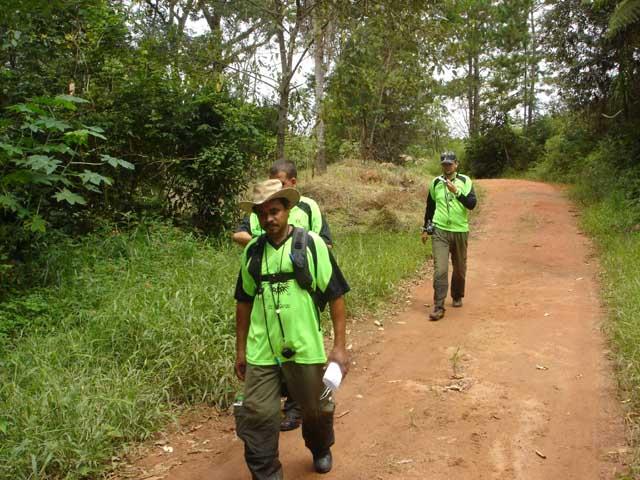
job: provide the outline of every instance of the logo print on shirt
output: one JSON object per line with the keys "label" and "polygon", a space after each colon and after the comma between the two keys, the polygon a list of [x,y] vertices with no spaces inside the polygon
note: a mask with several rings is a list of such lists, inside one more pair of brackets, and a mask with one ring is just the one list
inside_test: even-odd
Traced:
{"label": "logo print on shirt", "polygon": [[289,283],[288,281],[286,282],[282,282],[276,283],[272,285],[273,293],[279,295],[287,293],[289,289]]}

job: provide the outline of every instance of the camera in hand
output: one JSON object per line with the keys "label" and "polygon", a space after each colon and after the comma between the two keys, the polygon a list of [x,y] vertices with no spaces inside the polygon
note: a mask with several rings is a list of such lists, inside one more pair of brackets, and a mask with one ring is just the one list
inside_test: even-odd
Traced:
{"label": "camera in hand", "polygon": [[281,354],[284,358],[289,359],[294,356],[296,352],[291,348],[289,347],[284,347],[281,352]]}

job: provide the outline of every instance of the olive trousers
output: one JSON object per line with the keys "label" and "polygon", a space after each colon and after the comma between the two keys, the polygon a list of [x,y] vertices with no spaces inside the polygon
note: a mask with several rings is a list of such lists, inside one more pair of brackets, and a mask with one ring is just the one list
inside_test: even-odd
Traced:
{"label": "olive trousers", "polygon": [[245,460],[254,480],[276,480],[282,478],[282,468],[279,458],[280,411],[281,385],[284,379],[291,398],[300,406],[302,413],[302,433],[306,446],[313,455],[324,455],[334,443],[333,417],[335,408],[332,394],[326,390],[322,380],[324,373],[324,364],[303,365],[285,361],[281,366],[265,366],[247,365],[243,405],[235,407],[236,430],[239,438],[243,440],[245,447]]}
{"label": "olive trousers", "polygon": [[449,255],[450,255],[453,268],[451,283],[451,296],[455,299],[460,299],[464,297],[467,262],[467,254],[468,232],[452,232],[436,228],[432,236],[432,253],[434,261],[433,290],[434,288],[434,307],[443,309],[449,286],[448,281],[448,273]]}

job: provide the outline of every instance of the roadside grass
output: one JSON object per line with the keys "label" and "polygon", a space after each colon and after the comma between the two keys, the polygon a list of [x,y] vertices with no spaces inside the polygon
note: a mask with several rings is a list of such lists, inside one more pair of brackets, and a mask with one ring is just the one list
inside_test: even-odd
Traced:
{"label": "roadside grass", "polygon": [[99,472],[123,443],[145,439],[168,419],[174,403],[209,401],[224,402],[232,393],[232,354],[234,350],[232,281],[237,269],[237,253],[229,246],[208,244],[169,226],[155,224],[130,233],[88,238],[81,244],[67,245],[65,255],[75,265],[61,276],[58,284],[39,292],[56,316],[50,317],[51,329],[42,327],[19,340],[0,359],[0,478],[82,478]]}
{"label": "roadside grass", "polygon": [[[0,324],[13,325],[0,346],[0,479],[73,478],[95,477],[110,468],[111,461],[124,453],[128,445],[150,437],[171,419],[179,407],[205,402],[225,407],[237,389],[232,368],[235,351],[233,294],[241,250],[227,242],[200,238],[163,223],[141,224],[126,233],[108,229],[81,241],[61,242],[41,266],[50,276],[50,284],[0,303]],[[418,229],[424,205],[417,179],[403,183],[404,172],[369,166],[360,178],[362,168],[339,165],[331,168],[335,185],[321,187],[338,218],[345,208],[339,205],[346,188],[360,202],[348,205],[357,223],[335,221],[336,256],[352,288],[347,298],[350,315],[356,317],[375,311],[394,294],[400,280],[414,276],[429,252],[419,241]],[[391,208],[384,202],[402,194],[403,201]],[[372,182],[379,197],[367,204]],[[388,226],[384,210],[392,211],[393,229]],[[356,214],[368,205],[361,218]],[[313,181],[304,187],[314,188]]]}
{"label": "roadside grass", "polygon": [[582,223],[587,232],[594,238],[598,245],[600,261],[603,270],[602,283],[604,290],[604,296],[609,312],[610,320],[606,325],[606,330],[613,343],[618,373],[618,378],[624,402],[631,411],[627,416],[631,430],[633,449],[633,458],[631,466],[633,478],[640,474],[640,273],[640,225],[634,209],[620,207],[625,204],[624,192],[612,192],[609,196],[598,202],[589,204],[585,207]]}
{"label": "roadside grass", "polygon": [[424,247],[419,240],[419,235],[413,232],[377,232],[368,234],[349,233],[337,236],[338,243],[336,257],[353,291],[345,296],[350,317],[375,313],[389,301],[396,291],[400,281],[415,275],[430,254],[430,245]]}

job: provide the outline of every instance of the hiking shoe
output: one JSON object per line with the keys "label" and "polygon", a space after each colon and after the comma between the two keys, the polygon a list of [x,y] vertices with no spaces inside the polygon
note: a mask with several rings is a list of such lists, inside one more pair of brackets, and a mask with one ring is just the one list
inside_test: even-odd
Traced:
{"label": "hiking shoe", "polygon": [[429,319],[432,321],[436,321],[442,319],[445,313],[445,312],[444,308],[440,307],[435,307],[433,311],[429,314]]}
{"label": "hiking shoe", "polygon": [[280,431],[289,431],[294,430],[300,427],[301,423],[301,419],[297,418],[285,417],[281,422],[280,427]]}
{"label": "hiking shoe", "polygon": [[[268,480],[284,480],[283,472],[283,468],[278,468],[280,469],[276,472],[272,474],[267,477]],[[252,480],[258,480],[258,477],[254,474],[252,472]]]}
{"label": "hiking shoe", "polygon": [[331,452],[329,449],[325,454],[319,455],[313,455],[313,463],[315,471],[322,474],[327,473],[332,469],[332,457]]}
{"label": "hiking shoe", "polygon": [[452,306],[458,308],[463,306],[462,298],[455,299],[454,297],[452,304]]}

